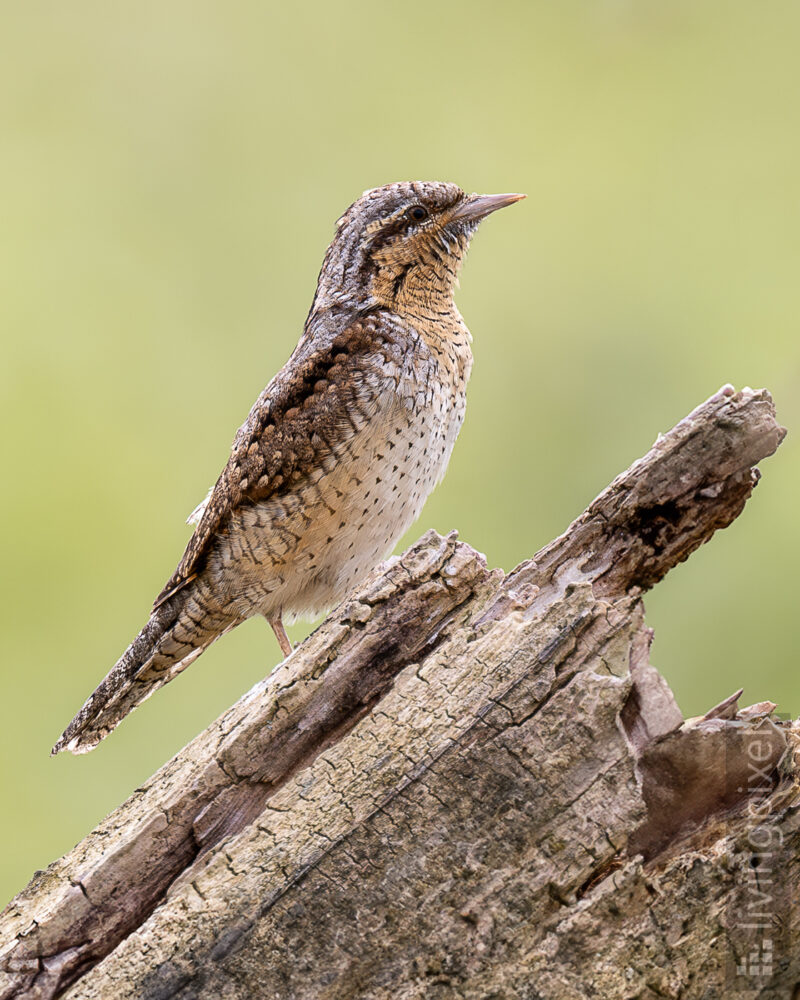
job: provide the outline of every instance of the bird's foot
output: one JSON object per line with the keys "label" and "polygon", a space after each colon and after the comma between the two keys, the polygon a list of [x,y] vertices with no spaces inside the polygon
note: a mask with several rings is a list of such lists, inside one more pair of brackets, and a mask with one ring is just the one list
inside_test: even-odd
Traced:
{"label": "bird's foot", "polygon": [[268,618],[267,620],[273,631],[276,637],[282,652],[285,658],[289,656],[293,650],[292,644],[288,637],[281,619],[279,616],[278,618]]}

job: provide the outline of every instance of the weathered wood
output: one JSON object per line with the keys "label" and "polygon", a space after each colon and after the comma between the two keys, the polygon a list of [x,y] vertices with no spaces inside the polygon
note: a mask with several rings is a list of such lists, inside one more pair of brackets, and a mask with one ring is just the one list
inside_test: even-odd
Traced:
{"label": "weathered wood", "polygon": [[[774,721],[770,702],[740,711],[732,698],[699,720],[684,721],[665,682],[648,662],[650,633],[644,624],[640,594],[741,511],[758,477],[753,466],[776,449],[782,437],[768,393],[725,388],[688,416],[603,492],[560,538],[505,577],[465,544],[430,532],[398,560],[377,572],[273,673],[174,758],[69,854],[38,875],[4,912],[0,926],[0,997],[289,998],[510,998],[791,996],[800,974],[791,932],[800,879],[800,826],[795,756],[800,727]],[[757,830],[770,832],[771,859],[760,858],[759,889],[768,890],[767,864],[782,873],[771,897],[771,930],[746,928]],[[735,971],[770,934],[773,960],[769,974]]]}

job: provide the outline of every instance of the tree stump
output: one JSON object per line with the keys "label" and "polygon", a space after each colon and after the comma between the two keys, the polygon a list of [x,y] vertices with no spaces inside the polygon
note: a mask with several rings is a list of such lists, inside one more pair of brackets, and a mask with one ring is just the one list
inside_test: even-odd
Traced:
{"label": "tree stump", "polygon": [[644,622],[641,594],[739,514],[759,477],[754,464],[775,451],[783,437],[768,392],[723,388],[670,431],[602,493],[564,534],[509,574],[487,570],[484,558],[455,537],[429,532],[401,557],[378,569],[283,664],[170,761],[71,852],[37,875],[0,918],[0,998],[278,998],[288,1000],[459,998],[463,999],[793,997],[800,995],[797,919],[800,882],[799,725],[778,720],[769,701],[739,710],[737,693],[699,719],[684,720],[667,684],[647,661],[651,634]]}

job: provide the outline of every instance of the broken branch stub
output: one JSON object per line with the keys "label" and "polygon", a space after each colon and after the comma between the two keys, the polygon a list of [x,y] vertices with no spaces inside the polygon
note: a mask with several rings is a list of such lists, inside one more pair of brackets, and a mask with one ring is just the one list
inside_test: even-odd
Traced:
{"label": "broken branch stub", "polygon": [[[563,535],[508,575],[487,570],[483,558],[455,537],[429,533],[384,572],[377,572],[278,669],[191,743],[77,847],[32,881],[2,915],[0,997],[280,998],[574,997],[736,996],[737,967],[753,942],[735,918],[747,902],[748,838],[756,823],[772,822],[785,891],[774,904],[788,908],[800,885],[795,726],[774,721],[769,703],[743,710],[730,698],[704,719],[684,722],[668,686],[648,661],[649,633],[639,595],[739,514],[756,481],[753,465],[776,450],[782,437],[768,392],[725,388],[688,416],[603,492]],[[780,991],[800,978],[792,948],[775,932],[770,987]],[[750,764],[757,745],[761,780],[752,787]]]}

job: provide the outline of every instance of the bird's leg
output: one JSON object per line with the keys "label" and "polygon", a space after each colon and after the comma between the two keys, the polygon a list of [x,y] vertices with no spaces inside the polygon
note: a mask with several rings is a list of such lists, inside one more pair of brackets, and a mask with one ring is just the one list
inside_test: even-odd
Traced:
{"label": "bird's leg", "polygon": [[266,618],[276,637],[284,657],[288,657],[293,652],[293,647],[288,637],[282,622],[282,618],[280,616],[273,618]]}

